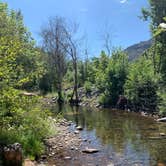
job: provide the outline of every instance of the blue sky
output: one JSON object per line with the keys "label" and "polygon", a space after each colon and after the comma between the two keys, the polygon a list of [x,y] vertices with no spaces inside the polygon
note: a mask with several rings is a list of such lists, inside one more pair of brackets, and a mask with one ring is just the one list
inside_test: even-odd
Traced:
{"label": "blue sky", "polygon": [[111,41],[113,46],[120,46],[125,49],[126,47],[144,40],[148,40],[150,37],[149,27],[148,23],[144,22],[137,17],[141,15],[141,7],[147,7],[148,4],[147,0],[48,0],[44,1],[38,0],[3,0],[3,2],[7,2],[10,8],[21,9],[22,13],[24,17],[25,24],[29,29],[32,33],[33,37],[40,43],[40,38],[39,33],[42,25],[47,21],[50,16],[61,16],[71,20],[79,24],[79,32],[80,36],[86,34],[86,44],[90,54],[98,55],[103,47],[103,42],[102,37],[105,31],[109,32],[111,37]]}

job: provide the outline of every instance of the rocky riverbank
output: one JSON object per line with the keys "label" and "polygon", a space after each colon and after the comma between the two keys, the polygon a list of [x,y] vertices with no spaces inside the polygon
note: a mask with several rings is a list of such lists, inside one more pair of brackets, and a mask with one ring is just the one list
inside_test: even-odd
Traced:
{"label": "rocky riverbank", "polygon": [[81,126],[74,126],[74,124],[63,119],[59,122],[55,123],[57,134],[54,136],[50,138],[44,140],[46,148],[46,150],[44,154],[36,161],[34,162],[29,161],[31,160],[25,160],[25,162],[24,166],[92,166],[103,165],[107,166],[108,165],[112,166],[111,165],[110,161],[99,152],[101,151],[100,147],[94,147],[92,143],[93,140],[83,139],[81,136],[81,132],[83,132],[83,130]]}

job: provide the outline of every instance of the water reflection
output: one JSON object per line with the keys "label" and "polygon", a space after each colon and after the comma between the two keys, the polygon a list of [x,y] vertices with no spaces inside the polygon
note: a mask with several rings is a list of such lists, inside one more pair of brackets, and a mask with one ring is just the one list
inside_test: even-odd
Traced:
{"label": "water reflection", "polygon": [[63,115],[69,120],[73,121],[76,125],[80,125],[85,128],[82,133],[82,137],[87,137],[92,140],[95,146],[101,146],[103,150],[103,155],[107,155],[110,160],[116,161],[117,165],[124,165],[126,162],[126,165],[144,165],[148,166],[148,165],[152,166],[158,163],[166,164],[166,138],[160,136],[160,133],[166,133],[166,124],[159,124],[152,120],[153,119],[143,117],[138,115],[137,114],[114,110],[107,110],[93,111],[92,109],[64,106],[60,106],[61,110],[54,106],[51,110],[57,113],[62,110]]}

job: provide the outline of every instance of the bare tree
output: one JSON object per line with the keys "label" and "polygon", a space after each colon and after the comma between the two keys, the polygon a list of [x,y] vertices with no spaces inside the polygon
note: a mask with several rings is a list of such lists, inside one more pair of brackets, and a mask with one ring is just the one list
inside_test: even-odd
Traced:
{"label": "bare tree", "polygon": [[60,17],[53,17],[55,18],[50,18],[47,24],[47,25],[44,26],[41,31],[41,35],[43,39],[43,45],[46,52],[48,53],[50,61],[50,67],[51,65],[52,69],[55,69],[55,74],[56,76],[54,82],[55,80],[55,86],[57,90],[58,94],[58,100],[59,102],[63,102],[62,91],[62,86],[63,78],[65,74],[66,70],[66,65],[65,61],[66,57],[66,51],[64,48],[65,45],[66,47],[66,39],[65,28],[66,24],[64,19]]}
{"label": "bare tree", "polygon": [[108,56],[112,55],[111,54],[112,45],[110,44],[112,44],[111,41],[111,37],[109,33],[110,32],[105,32],[104,36],[103,34],[104,46],[107,52]]}
{"label": "bare tree", "polygon": [[103,45],[105,49],[108,56],[112,55],[111,54],[112,48],[112,39],[113,37],[112,28],[107,22],[103,25],[105,26],[102,28],[101,38],[103,41]]}
{"label": "bare tree", "polygon": [[63,77],[65,73],[65,58],[67,55],[71,58],[73,63],[74,77],[74,86],[72,95],[70,101],[76,104],[78,104],[79,100],[78,93],[78,78],[77,59],[77,50],[78,46],[76,41],[74,38],[75,33],[76,35],[77,29],[77,25],[73,24],[74,26],[71,25],[66,23],[65,19],[60,17],[54,17],[56,18],[51,18],[48,23],[47,27],[43,28],[41,33],[43,38],[43,41],[45,48],[52,59],[53,66],[55,67],[57,75],[57,89],[59,98],[58,98],[60,102],[62,99],[62,85]]}
{"label": "bare tree", "polygon": [[[74,36],[77,32],[77,30],[78,26],[75,24],[74,23],[72,27],[72,25],[67,27],[66,27],[65,31],[67,44],[64,47],[66,51],[70,56],[72,58],[74,73],[74,85],[73,92],[71,96],[70,102],[74,104],[78,105],[79,101],[78,92],[78,69],[77,65],[78,57],[77,51],[78,47],[77,42],[74,38]],[[75,100],[74,98],[75,96]]]}

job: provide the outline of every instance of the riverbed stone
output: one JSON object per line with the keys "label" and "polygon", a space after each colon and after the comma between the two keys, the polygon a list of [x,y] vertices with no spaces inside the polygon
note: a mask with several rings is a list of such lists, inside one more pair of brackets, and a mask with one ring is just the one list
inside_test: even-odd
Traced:
{"label": "riverbed stone", "polygon": [[65,160],[69,160],[73,159],[69,156],[64,157]]}
{"label": "riverbed stone", "polygon": [[84,129],[80,126],[77,126],[76,129],[78,130],[82,130]]}
{"label": "riverbed stone", "polygon": [[79,134],[79,131],[77,130],[74,131],[75,134]]}
{"label": "riverbed stone", "polygon": [[85,149],[81,151],[84,153],[95,153],[99,152],[99,149],[91,148],[85,148]]}
{"label": "riverbed stone", "polygon": [[162,118],[156,120],[159,122],[166,122],[166,117]]}

